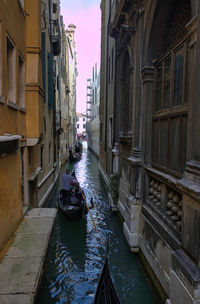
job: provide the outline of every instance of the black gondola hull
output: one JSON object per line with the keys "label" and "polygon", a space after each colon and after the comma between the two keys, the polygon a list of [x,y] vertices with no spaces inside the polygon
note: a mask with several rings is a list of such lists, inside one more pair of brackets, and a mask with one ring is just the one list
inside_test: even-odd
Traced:
{"label": "black gondola hull", "polygon": [[94,304],[120,304],[119,298],[115,289],[110,273],[108,263],[108,259],[106,256],[106,260],[100,277],[97,288],[94,301]]}
{"label": "black gondola hull", "polygon": [[63,200],[59,199],[58,204],[59,208],[65,217],[70,220],[81,220],[82,217],[87,213],[86,210],[86,206],[84,201],[81,201],[79,206],[75,206],[70,204],[68,204],[64,206],[62,201]]}

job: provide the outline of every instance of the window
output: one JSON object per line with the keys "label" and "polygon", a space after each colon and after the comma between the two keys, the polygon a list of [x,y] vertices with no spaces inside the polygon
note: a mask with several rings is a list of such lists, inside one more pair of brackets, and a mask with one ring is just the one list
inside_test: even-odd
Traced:
{"label": "window", "polygon": [[7,36],[7,94],[8,100],[14,103],[16,103],[16,62],[15,47],[11,40]]}
{"label": "window", "polygon": [[108,138],[110,148],[112,145],[112,118],[110,118],[109,121],[109,137]]}
{"label": "window", "polygon": [[[155,95],[156,93],[153,120],[153,162],[158,165],[174,172],[181,174],[184,169],[184,163],[186,160],[187,122],[187,113],[188,109],[187,105],[188,99],[188,90],[187,85],[189,82],[188,78],[190,74],[189,71],[189,64],[186,64],[189,59],[190,53],[188,46],[188,42],[187,41],[180,46],[180,47],[173,50],[156,65],[156,82]],[[181,148],[185,147],[184,150]]]}
{"label": "window", "polygon": [[79,124],[77,124],[77,129],[79,129]]}
{"label": "window", "polygon": [[97,102],[97,87],[95,87],[95,105]]}
{"label": "window", "polygon": [[44,32],[42,32],[42,74],[43,86],[44,98],[44,102],[46,102],[46,33]]}
{"label": "window", "polygon": [[108,83],[110,83],[110,78],[111,74],[110,76],[111,72],[111,66],[110,68],[111,63],[110,60],[111,62],[110,57],[109,55],[108,64]]}
{"label": "window", "polygon": [[121,76],[121,101],[120,124],[120,130],[121,136],[127,136],[127,135],[131,128],[131,118],[130,120],[131,115],[131,111],[130,94],[130,72],[129,67],[130,69],[130,63],[129,54],[127,50],[124,55],[123,63],[122,67]]}
{"label": "window", "polygon": [[54,144],[54,148],[53,152],[54,156],[54,163],[56,163],[57,159],[57,149],[56,144]]}
{"label": "window", "polygon": [[111,80],[113,80],[113,75],[114,61],[114,51],[112,48],[112,55],[111,59],[112,57],[112,61],[111,74]]}
{"label": "window", "polygon": [[55,3],[53,3],[53,13],[56,13],[57,11],[57,4]]}
{"label": "window", "polygon": [[25,108],[25,66],[23,58],[19,55],[19,105],[20,107]]}
{"label": "window", "polygon": [[40,166],[43,171],[43,146],[41,146],[40,149]]}
{"label": "window", "polygon": [[85,122],[85,118],[83,118],[83,122]]}
{"label": "window", "polygon": [[102,142],[103,138],[103,123],[100,123],[100,142]]}
{"label": "window", "polygon": [[49,165],[51,162],[51,144],[49,144]]}
{"label": "window", "polygon": [[[188,110],[189,82],[190,72],[190,58],[189,37],[186,36],[185,25],[190,19],[188,12],[189,11],[188,0],[183,1],[179,0],[175,4],[172,14],[171,19],[166,37],[166,46],[171,49],[167,52],[164,48],[164,54],[155,64],[156,73],[155,76],[155,99],[153,111],[153,126],[152,131],[153,135],[152,156],[153,165],[173,173],[176,175],[182,175],[186,161],[187,128]],[[177,29],[179,33],[175,33]]]}
{"label": "window", "polygon": [[86,128],[86,124],[83,124],[83,128]]}
{"label": "window", "polygon": [[29,169],[31,167],[32,161],[32,148],[30,147],[28,148],[29,162]]}

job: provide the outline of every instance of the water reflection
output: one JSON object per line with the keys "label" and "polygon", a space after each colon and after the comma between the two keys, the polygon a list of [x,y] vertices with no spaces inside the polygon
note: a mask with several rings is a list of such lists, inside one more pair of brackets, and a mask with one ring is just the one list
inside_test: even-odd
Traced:
{"label": "water reflection", "polygon": [[[161,301],[151,284],[141,264],[137,255],[134,255],[130,252],[122,232],[122,225],[117,215],[111,212],[106,193],[104,188],[99,178],[99,174],[98,163],[95,157],[89,152],[84,152],[82,160],[75,165],[76,176],[85,192],[88,203],[93,196],[95,207],[91,212],[97,226],[97,232],[93,228],[93,224],[89,214],[84,219],[79,222],[72,222],[67,220],[62,214],[58,213],[55,222],[48,253],[45,262],[44,273],[38,297],[36,303],[41,304],[46,303],[51,304],[71,303],[69,304],[93,303],[93,299],[96,289],[99,277],[103,266],[105,255],[105,246],[108,235],[110,235],[110,255],[109,259],[111,274],[120,299],[123,304],[144,304],[161,303]],[[57,190],[50,200],[48,206],[55,207],[57,198]],[[64,166],[60,173],[64,172],[66,166]]]}

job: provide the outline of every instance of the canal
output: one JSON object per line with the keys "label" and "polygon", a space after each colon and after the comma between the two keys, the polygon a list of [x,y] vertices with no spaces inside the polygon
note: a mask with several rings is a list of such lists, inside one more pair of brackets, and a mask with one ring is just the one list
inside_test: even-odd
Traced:
{"label": "canal", "polygon": [[[48,251],[44,265],[44,270],[40,288],[36,302],[36,304],[79,304],[84,303],[88,304],[93,303],[93,299],[101,271],[104,263],[106,242],[108,236],[110,236],[110,244],[109,261],[110,271],[117,291],[122,304],[158,304],[162,303],[160,298],[148,277],[139,259],[138,255],[131,253],[123,235],[122,228],[122,224],[118,216],[111,211],[106,192],[104,186],[99,177],[98,161],[92,153],[86,150],[83,154],[81,161],[74,165],[77,178],[85,193],[88,203],[92,196],[95,206],[91,211],[98,230],[96,232],[93,228],[93,224],[89,214],[79,222],[73,222],[66,220],[60,212],[58,212],[54,225]],[[57,197],[57,192],[60,187],[60,179],[56,189],[48,202],[47,207],[56,207]],[[60,175],[65,171],[66,166],[63,166]]]}

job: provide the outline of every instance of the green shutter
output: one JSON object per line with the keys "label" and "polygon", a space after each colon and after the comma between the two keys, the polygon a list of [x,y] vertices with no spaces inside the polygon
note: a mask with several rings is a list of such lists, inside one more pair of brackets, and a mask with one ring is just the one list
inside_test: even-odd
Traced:
{"label": "green shutter", "polygon": [[43,84],[44,98],[44,102],[46,102],[46,33],[44,32],[42,32],[42,74]]}
{"label": "green shutter", "polygon": [[53,55],[52,53],[48,53],[48,107],[49,109],[53,109],[54,107],[54,87],[53,70]]}

